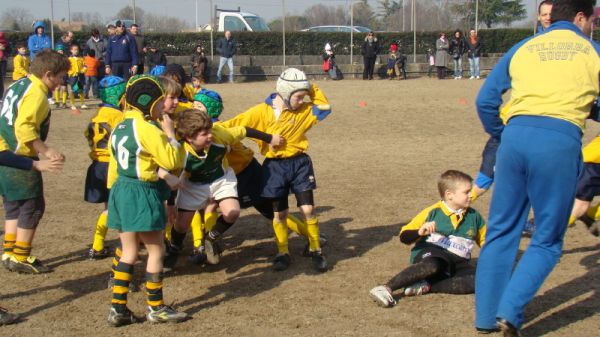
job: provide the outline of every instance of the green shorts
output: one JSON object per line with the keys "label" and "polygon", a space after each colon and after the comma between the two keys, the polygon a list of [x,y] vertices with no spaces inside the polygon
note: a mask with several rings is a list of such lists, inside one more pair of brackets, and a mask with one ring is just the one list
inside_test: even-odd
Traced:
{"label": "green shorts", "polygon": [[143,232],[164,230],[166,223],[166,215],[163,203],[161,199],[158,184],[154,182],[146,182],[131,178],[120,176],[112,187],[109,197],[108,206],[108,214],[107,223],[109,228],[115,229],[121,232]]}
{"label": "green shorts", "polygon": [[0,166],[0,195],[3,195],[7,201],[17,201],[21,200],[32,199],[43,196],[43,183],[42,174],[38,171],[33,170],[28,171],[2,166]]}

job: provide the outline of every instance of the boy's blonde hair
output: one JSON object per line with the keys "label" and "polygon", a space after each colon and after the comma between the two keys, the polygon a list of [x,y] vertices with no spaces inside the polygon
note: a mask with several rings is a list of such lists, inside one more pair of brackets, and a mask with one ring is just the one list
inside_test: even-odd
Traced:
{"label": "boy's blonde hair", "polygon": [[200,110],[194,109],[188,109],[178,114],[176,121],[178,126],[177,130],[177,134],[180,138],[184,140],[188,137],[192,137],[199,132],[211,129],[213,124],[211,118],[204,112]]}
{"label": "boy's blonde hair", "polygon": [[70,68],[70,63],[68,57],[53,50],[49,49],[44,49],[37,54],[35,58],[31,63],[29,70],[31,74],[35,75],[36,77],[41,78],[45,75],[46,72],[50,72],[52,75],[56,75],[61,72],[67,72]]}
{"label": "boy's blonde hair", "polygon": [[460,171],[454,170],[448,170],[441,175],[438,180],[438,190],[441,198],[444,199],[446,191],[451,190],[449,191],[453,191],[456,189],[457,183],[462,182],[472,183],[473,180],[472,177],[467,174]]}
{"label": "boy's blonde hair", "polygon": [[178,97],[181,95],[182,91],[182,86],[174,80],[168,77],[161,76],[157,78],[159,79],[159,81],[164,89],[165,95],[169,95],[171,96]]}

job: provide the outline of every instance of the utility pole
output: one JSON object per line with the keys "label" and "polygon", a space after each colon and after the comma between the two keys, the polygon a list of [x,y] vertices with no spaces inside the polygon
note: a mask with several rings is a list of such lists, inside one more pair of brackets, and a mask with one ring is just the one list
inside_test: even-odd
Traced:
{"label": "utility pole", "polygon": [[135,0],[132,0],[133,16],[133,22],[136,23],[136,9]]}
{"label": "utility pole", "polygon": [[51,13],[50,22],[51,40],[51,44],[53,50],[54,48],[54,30],[53,25],[54,21],[53,8],[53,0],[50,0],[50,15]]}
{"label": "utility pole", "polygon": [[283,65],[285,68],[286,64],[286,36],[285,31],[286,33],[285,26],[285,15],[286,17],[285,10],[285,0],[282,0],[282,11],[283,39]]}
{"label": "utility pole", "polygon": [[195,0],[195,27],[194,31],[198,31],[198,26],[199,28],[198,21],[198,0]]}

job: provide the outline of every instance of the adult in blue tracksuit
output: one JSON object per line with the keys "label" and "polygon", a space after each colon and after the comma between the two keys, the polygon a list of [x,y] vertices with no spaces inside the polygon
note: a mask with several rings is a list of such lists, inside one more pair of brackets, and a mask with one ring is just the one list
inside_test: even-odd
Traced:
{"label": "adult in blue tracksuit", "polygon": [[127,81],[132,74],[136,74],[139,57],[135,38],[126,32],[126,27],[120,20],[115,23],[117,33],[109,38],[105,58],[105,71],[106,75],[113,75],[123,78]]}
{"label": "adult in blue tracksuit", "polygon": [[[581,153],[581,134],[593,103],[599,93],[600,57],[600,45],[589,40],[595,0],[556,0],[552,10],[552,25],[542,33],[519,42],[497,64],[479,92],[476,103],[479,116],[486,131],[492,136],[501,137],[501,142],[498,150],[495,177],[496,184],[491,201],[486,239],[479,258],[476,276],[476,329],[481,330],[493,330],[497,327],[503,330],[505,336],[518,336],[523,322],[523,310],[538,290],[561,256],[563,239],[573,202],[578,176],[582,168]],[[535,214],[537,228],[526,251],[513,271],[522,230],[532,206]],[[507,126],[503,124],[499,116],[502,94],[511,88],[511,105],[507,112]]]}
{"label": "adult in blue tracksuit", "polygon": [[30,59],[32,62],[37,53],[44,49],[51,49],[51,38],[45,34],[45,24],[41,21],[36,21],[33,26],[34,30],[32,34],[28,38],[28,47],[30,54]]}

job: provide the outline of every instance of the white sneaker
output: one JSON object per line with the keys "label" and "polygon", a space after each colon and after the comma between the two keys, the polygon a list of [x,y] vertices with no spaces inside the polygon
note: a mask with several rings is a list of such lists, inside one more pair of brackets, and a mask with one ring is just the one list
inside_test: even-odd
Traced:
{"label": "white sneaker", "polygon": [[472,76],[468,79],[472,80],[475,79],[475,78],[476,77]]}
{"label": "white sneaker", "polygon": [[476,79],[480,79],[480,76],[476,76]]}
{"label": "white sneaker", "polygon": [[393,307],[396,303],[396,302],[391,293],[391,290],[386,286],[381,285],[375,287],[370,290],[369,295],[379,306],[384,307]]}
{"label": "white sneaker", "polygon": [[458,79],[462,79],[462,76],[458,76]]}
{"label": "white sneaker", "polygon": [[48,103],[52,105],[56,103],[54,99],[52,98],[48,98]]}
{"label": "white sneaker", "polygon": [[88,109],[88,106],[84,104],[82,106],[81,104],[81,109]]}
{"label": "white sneaker", "polygon": [[416,283],[407,287],[405,287],[404,291],[404,295],[407,296],[414,296],[423,295],[429,292],[431,288],[431,286],[427,281],[423,280]]}

